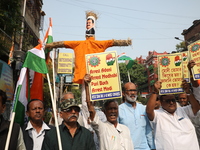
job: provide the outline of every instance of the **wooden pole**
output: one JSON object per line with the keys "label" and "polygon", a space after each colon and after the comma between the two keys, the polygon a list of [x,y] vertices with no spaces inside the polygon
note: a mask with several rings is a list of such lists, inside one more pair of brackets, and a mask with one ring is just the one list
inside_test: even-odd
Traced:
{"label": "wooden pole", "polygon": [[55,103],[53,99],[53,95],[51,86],[50,81],[49,75],[47,72],[47,78],[50,91],[52,105],[53,109],[53,113],[55,118],[55,125],[57,133],[58,142],[59,150],[62,150],[62,145],[61,141],[59,128],[58,123],[57,119],[58,120],[57,116],[56,107]]}

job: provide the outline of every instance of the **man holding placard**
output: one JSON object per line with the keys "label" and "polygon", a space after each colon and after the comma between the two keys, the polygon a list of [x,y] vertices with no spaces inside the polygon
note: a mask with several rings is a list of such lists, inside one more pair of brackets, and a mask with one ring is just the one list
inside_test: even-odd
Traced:
{"label": "man holding placard", "polygon": [[195,98],[186,81],[184,80],[182,85],[184,90],[188,94],[190,101],[191,105],[184,107],[177,107],[176,103],[175,96],[170,94],[168,95],[161,95],[160,99],[162,108],[158,110],[154,110],[155,104],[156,99],[160,89],[161,89],[161,83],[162,82],[158,81],[154,84],[154,92],[151,96],[147,104],[146,111],[149,119],[152,123],[153,128],[154,130],[155,138],[156,150],[169,150],[177,148],[183,150],[199,150],[199,147],[196,134],[195,129],[189,118],[190,117],[194,117],[199,110],[199,104],[198,102]]}
{"label": "man holding placard", "polygon": [[133,150],[134,148],[131,138],[129,129],[124,125],[118,123],[117,119],[118,117],[118,104],[114,99],[108,100],[104,103],[104,112],[106,116],[107,120],[106,122],[102,122],[96,114],[94,107],[91,103],[90,101],[89,90],[88,84],[91,82],[91,78],[89,74],[86,74],[84,78],[86,94],[86,100],[88,108],[88,110],[90,114],[91,125],[96,132],[98,136],[100,139],[100,150],[123,150],[121,149]]}

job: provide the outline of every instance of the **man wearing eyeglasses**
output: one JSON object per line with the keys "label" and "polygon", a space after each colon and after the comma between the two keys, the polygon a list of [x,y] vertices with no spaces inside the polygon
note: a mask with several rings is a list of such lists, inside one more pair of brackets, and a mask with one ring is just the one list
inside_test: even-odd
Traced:
{"label": "man wearing eyeglasses", "polygon": [[[79,116],[80,108],[77,104],[76,105],[75,99],[66,99],[61,101],[60,108],[61,108],[60,117],[63,118],[63,122],[62,123],[59,127],[60,132],[60,136],[62,143],[62,149],[65,150],[96,150],[92,134],[89,130],[79,125],[79,123],[77,121]],[[53,129],[48,132],[45,136],[44,142],[43,143],[42,150],[58,150],[58,146],[56,130],[54,127]]]}
{"label": "man wearing eyeglasses", "polygon": [[118,120],[119,118],[119,123],[126,125],[129,129],[131,133],[131,136],[134,147],[135,150],[146,150],[155,149],[154,141],[153,138],[152,129],[150,125],[149,121],[147,117],[145,106],[141,104],[136,102],[137,98],[137,89],[135,84],[131,82],[127,82],[129,83],[124,84],[122,93],[124,98],[125,98],[125,102],[119,105],[119,115]]}
{"label": "man wearing eyeglasses", "polygon": [[158,110],[154,110],[155,104],[156,99],[158,94],[161,87],[161,83],[162,82],[158,81],[153,85],[155,90],[152,94],[147,104],[146,111],[149,119],[152,123],[155,135],[156,150],[172,150],[176,149],[185,150],[199,150],[199,147],[196,134],[195,129],[189,118],[190,117],[194,117],[199,110],[199,104],[197,100],[195,98],[188,85],[185,80],[184,82],[183,80],[183,89],[185,90],[189,97],[191,105],[190,105],[183,107],[177,107],[176,102],[175,96],[173,95],[161,95],[160,99],[162,108]]}

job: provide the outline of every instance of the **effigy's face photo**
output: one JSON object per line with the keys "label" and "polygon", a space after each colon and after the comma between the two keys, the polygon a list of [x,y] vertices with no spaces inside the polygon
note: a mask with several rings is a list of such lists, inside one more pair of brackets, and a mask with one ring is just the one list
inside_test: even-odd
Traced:
{"label": "effigy's face photo", "polygon": [[94,27],[94,23],[93,23],[92,19],[87,19],[86,26],[87,29],[90,29]]}

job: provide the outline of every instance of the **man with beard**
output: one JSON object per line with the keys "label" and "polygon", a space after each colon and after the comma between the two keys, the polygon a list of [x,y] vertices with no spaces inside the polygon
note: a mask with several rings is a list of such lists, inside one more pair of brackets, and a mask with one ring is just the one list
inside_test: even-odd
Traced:
{"label": "man with beard", "polygon": [[117,119],[118,117],[118,104],[115,99],[107,100],[104,104],[103,109],[106,116],[107,120],[106,122],[102,122],[99,118],[99,116],[97,115],[94,107],[90,101],[89,90],[89,85],[87,85],[91,82],[91,78],[89,74],[86,74],[84,78],[86,95],[86,100],[88,108],[88,110],[90,114],[90,120],[91,125],[97,134],[98,137],[100,141],[100,150],[123,150],[121,149],[130,150],[134,150],[134,146],[133,146],[131,138],[129,129],[124,125],[118,123]]}
{"label": "man with beard", "polygon": [[[79,116],[80,108],[77,104],[76,105],[75,99],[69,98],[71,99],[65,99],[61,101],[60,107],[61,109],[60,116],[63,120],[62,124],[60,125],[59,126],[60,136],[62,144],[62,149],[65,150],[96,150],[92,134],[89,130],[84,127],[80,126],[78,122],[77,121]],[[45,136],[44,142],[43,143],[42,150],[58,150],[58,142],[57,137],[56,128],[54,128],[48,132]]]}
{"label": "man with beard", "polygon": [[187,94],[189,98],[191,105],[190,105],[183,107],[177,107],[176,102],[175,96],[173,95],[163,95],[160,97],[161,103],[162,108],[158,110],[154,110],[156,98],[158,93],[161,88],[161,83],[162,82],[158,81],[154,84],[154,89],[155,91],[151,96],[147,104],[146,110],[149,120],[152,122],[154,131],[155,131],[155,136],[156,150],[170,150],[174,149],[185,150],[199,150],[199,148],[194,126],[192,124],[189,118],[194,117],[199,110],[199,104],[197,100],[195,98],[186,81],[184,79],[183,84],[183,88]]}
{"label": "man with beard", "polygon": [[137,91],[135,83],[129,82],[125,84],[124,85],[122,93],[125,98],[125,102],[119,105],[119,123],[126,125],[129,129],[131,133],[131,136],[134,147],[135,150],[142,150],[140,149],[146,150],[155,149],[154,141],[153,138],[152,129],[150,125],[149,121],[146,114],[145,106],[141,104],[136,102],[137,98]]}
{"label": "man with beard", "polygon": [[49,126],[45,123],[43,122],[44,112],[45,112],[44,108],[44,104],[41,100],[37,99],[32,99],[34,100],[29,101],[27,105],[27,111],[26,113],[30,120],[29,121],[23,128],[23,134],[25,145],[27,150],[41,150],[42,145],[44,137],[45,134],[50,130],[51,126]]}

